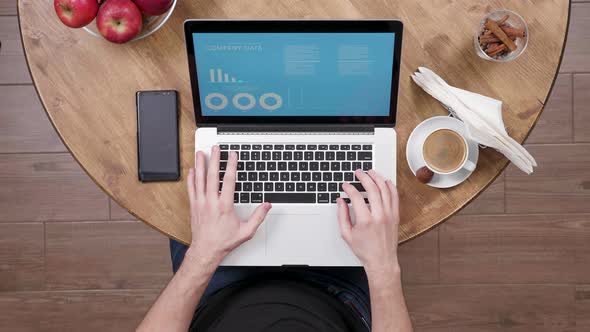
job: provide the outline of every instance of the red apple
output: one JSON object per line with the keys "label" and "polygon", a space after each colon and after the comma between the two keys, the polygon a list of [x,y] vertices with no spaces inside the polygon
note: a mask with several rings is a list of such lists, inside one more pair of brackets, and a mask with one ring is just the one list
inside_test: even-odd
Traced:
{"label": "red apple", "polygon": [[137,6],[130,0],[106,0],[101,6],[98,12],[96,23],[99,31],[105,39],[114,43],[124,43],[132,39],[139,34],[142,28],[142,16]]}
{"label": "red apple", "polygon": [[149,15],[160,15],[168,11],[172,4],[174,0],[133,0],[137,5],[141,11]]}
{"label": "red apple", "polygon": [[98,0],[54,0],[54,8],[59,19],[67,26],[73,28],[79,28],[87,25],[96,17],[98,9]]}

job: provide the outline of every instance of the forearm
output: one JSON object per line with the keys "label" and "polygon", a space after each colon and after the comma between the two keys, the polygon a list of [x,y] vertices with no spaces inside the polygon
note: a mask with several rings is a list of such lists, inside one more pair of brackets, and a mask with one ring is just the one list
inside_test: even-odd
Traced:
{"label": "forearm", "polygon": [[377,332],[408,332],[413,331],[409,315],[403,294],[401,279],[401,273],[399,265],[395,264],[391,266],[367,271],[368,281],[369,279],[370,296],[372,316],[372,331]]}
{"label": "forearm", "polygon": [[194,256],[190,248],[186,254],[182,265],[153,305],[136,331],[181,331],[186,332],[193,317],[196,308],[206,287],[218,264],[216,261],[202,259]]}

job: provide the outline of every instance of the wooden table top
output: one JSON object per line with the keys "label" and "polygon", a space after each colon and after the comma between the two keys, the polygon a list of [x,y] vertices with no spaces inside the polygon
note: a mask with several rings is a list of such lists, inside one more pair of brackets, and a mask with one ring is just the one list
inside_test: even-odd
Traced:
{"label": "wooden table top", "polygon": [[[458,1],[286,0],[282,1],[266,0],[234,1],[208,0],[179,1],[173,15],[163,28],[144,40],[122,45],[115,45],[92,36],[84,31],[66,28],[55,16],[51,1],[19,0],[18,5],[21,32],[26,56],[34,83],[50,119],[64,142],[75,158],[100,187],[135,216],[169,236],[184,242],[190,242],[189,212],[184,179],[193,160],[195,126],[182,23],[188,18],[246,18],[335,19],[392,18],[401,19],[405,25],[397,118],[398,146],[397,181],[400,192],[402,223],[400,227],[400,241],[405,241],[429,229],[454,214],[486,188],[507,165],[507,160],[491,149],[480,150],[478,167],[468,180],[454,188],[442,190],[429,187],[418,182],[408,167],[405,156],[405,145],[411,131],[420,122],[432,116],[448,114],[441,106],[412,82],[409,75],[419,66],[431,68],[452,85],[493,97],[504,101],[503,117],[509,133],[519,142],[523,142],[535,124],[547,99],[559,67],[569,19],[569,0],[517,1],[466,0]],[[144,184],[138,181],[137,171],[135,91],[175,88],[180,94],[180,137],[182,181]],[[513,62],[501,64],[484,61],[477,56],[473,47],[473,35],[481,19],[486,13],[499,8],[511,9],[523,16],[529,27],[529,44],[523,55]]]}

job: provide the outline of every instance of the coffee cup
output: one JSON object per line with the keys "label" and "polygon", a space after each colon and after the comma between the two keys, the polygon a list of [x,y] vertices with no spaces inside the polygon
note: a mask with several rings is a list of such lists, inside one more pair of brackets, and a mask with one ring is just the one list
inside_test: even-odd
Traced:
{"label": "coffee cup", "polygon": [[476,164],[470,160],[470,152],[468,143],[465,137],[459,133],[451,129],[445,128],[437,128],[428,133],[422,145],[422,156],[426,166],[435,173],[442,175],[447,175],[454,174],[464,169],[471,172],[476,168]]}

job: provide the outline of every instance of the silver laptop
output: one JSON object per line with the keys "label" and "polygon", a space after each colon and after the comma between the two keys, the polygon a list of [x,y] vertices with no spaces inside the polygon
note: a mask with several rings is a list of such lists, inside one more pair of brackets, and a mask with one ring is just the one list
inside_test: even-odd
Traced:
{"label": "silver laptop", "polygon": [[218,144],[222,151],[221,178],[230,151],[235,151],[240,155],[234,200],[238,213],[245,218],[263,201],[273,203],[273,208],[253,239],[239,247],[224,260],[222,265],[257,266],[300,265],[317,266],[361,266],[359,261],[341,238],[337,220],[336,198],[347,196],[341,190],[341,183],[348,182],[364,190],[354,175],[355,169],[374,170],[396,182],[396,141],[395,124],[400,65],[402,22],[387,20],[355,21],[257,21],[187,20],[184,25],[196,122],[195,149],[209,153],[211,146]]}

